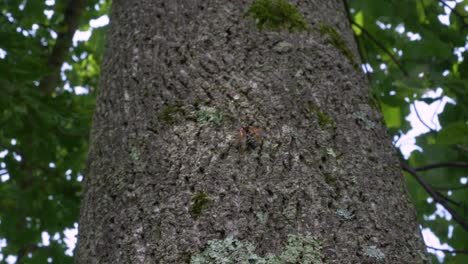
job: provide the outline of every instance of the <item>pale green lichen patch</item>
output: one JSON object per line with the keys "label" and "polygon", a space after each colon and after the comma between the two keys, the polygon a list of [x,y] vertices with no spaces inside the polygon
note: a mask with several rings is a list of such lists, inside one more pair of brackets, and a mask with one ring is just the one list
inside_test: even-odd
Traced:
{"label": "pale green lichen patch", "polygon": [[282,264],[286,263],[309,264],[325,264],[322,252],[322,246],[319,240],[309,235],[288,235],[288,240],[283,252],[278,255],[268,255],[264,257],[258,256],[255,252],[255,246],[249,242],[243,242],[230,236],[223,240],[210,240],[206,249],[200,253],[192,256],[190,264],[207,264],[214,263],[235,264],[239,263],[244,264]]}
{"label": "pale green lichen patch", "polygon": [[337,209],[335,213],[340,219],[348,221],[353,219],[354,218],[354,214],[350,211],[346,209]]}
{"label": "pale green lichen patch", "polygon": [[324,128],[328,126],[335,127],[336,125],[335,121],[329,116],[320,110],[314,103],[310,102],[307,105],[307,111],[311,114],[315,114],[318,120],[320,127]]}
{"label": "pale green lichen patch", "polygon": [[130,155],[131,159],[134,161],[138,161],[140,158],[140,154],[137,148],[132,148]]}
{"label": "pale green lichen patch", "polygon": [[202,123],[209,123],[218,126],[222,123],[223,119],[223,116],[221,112],[215,108],[213,107],[209,107],[203,106],[199,109],[197,113],[197,122]]}
{"label": "pale green lichen patch", "polygon": [[378,248],[375,246],[374,245],[367,247],[364,251],[364,256],[378,260],[382,260],[385,258],[385,254]]}
{"label": "pale green lichen patch", "polygon": [[355,57],[353,53],[349,47],[347,46],[345,41],[334,27],[327,25],[322,25],[319,30],[320,34],[323,36],[328,36],[330,44],[331,44],[339,50],[349,61],[353,67],[357,70],[359,70],[359,65],[360,64],[356,63]]}
{"label": "pale green lichen patch", "polygon": [[247,15],[256,20],[258,29],[269,29],[274,31],[287,30],[290,32],[303,31],[308,29],[308,25],[302,15],[294,5],[285,0],[255,0],[248,9]]}
{"label": "pale green lichen patch", "polygon": [[299,235],[289,235],[287,244],[285,249],[283,253],[278,257],[271,258],[277,262],[270,262],[273,263],[303,263],[320,264],[324,263],[324,257],[322,254],[322,246],[320,241],[313,237],[308,235],[304,236]]}
{"label": "pale green lichen patch", "polygon": [[192,205],[190,209],[190,213],[192,217],[196,218],[201,215],[203,211],[211,202],[211,200],[209,196],[206,192],[198,192],[192,199]]}
{"label": "pale green lichen patch", "polygon": [[333,148],[326,148],[326,151],[327,155],[332,156],[330,157],[336,158],[337,156]]}
{"label": "pale green lichen patch", "polygon": [[278,43],[273,47],[273,50],[280,54],[289,52],[293,49],[293,45],[292,44],[288,42],[283,41]]}
{"label": "pale green lichen patch", "polygon": [[256,215],[257,218],[260,223],[263,224],[263,225],[267,223],[268,219],[269,216],[267,212],[257,212]]}
{"label": "pale green lichen patch", "polygon": [[359,123],[364,126],[365,129],[369,130],[375,127],[375,123],[368,118],[364,112],[360,111],[353,113],[353,116],[358,122]]}

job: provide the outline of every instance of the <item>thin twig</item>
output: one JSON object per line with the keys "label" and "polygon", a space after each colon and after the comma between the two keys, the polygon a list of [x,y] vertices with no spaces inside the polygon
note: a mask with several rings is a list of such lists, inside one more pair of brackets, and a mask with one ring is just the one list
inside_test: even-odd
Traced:
{"label": "thin twig", "polygon": [[467,231],[468,231],[468,222],[467,222],[460,216],[457,213],[453,208],[451,208],[447,201],[442,197],[441,197],[439,193],[433,189],[427,181],[415,171],[412,167],[405,163],[406,162],[401,161],[401,165],[403,169],[404,170],[411,174],[415,179],[421,186],[435,201],[443,206],[452,216],[454,221],[458,223],[461,227]]}
{"label": "thin twig", "polygon": [[369,32],[364,28],[358,24],[354,21],[352,21],[352,24],[359,28],[367,37],[371,40],[381,49],[387,54],[389,55],[392,60],[398,67],[401,70],[405,77],[409,77],[409,75],[395,56],[381,43]]}
{"label": "thin twig", "polygon": [[[365,64],[365,70],[362,71],[364,72],[368,82],[370,84],[374,83],[373,82],[372,76],[367,70],[367,64],[370,63],[369,56],[369,54],[366,46],[366,42],[362,43],[363,41],[362,39],[358,37],[356,33],[353,30],[353,34],[361,60],[361,69],[363,64]],[[350,25],[354,24],[351,13],[350,14],[351,10],[349,7],[348,2],[347,0],[342,0],[343,3],[347,12],[346,12],[348,20],[349,21]]]}
{"label": "thin twig", "polygon": [[468,147],[458,144],[455,144],[454,147],[465,152],[468,152]]}
{"label": "thin twig", "polygon": [[465,21],[466,18],[468,18],[468,16],[466,16],[462,14],[455,9],[454,9],[451,7],[446,3],[442,0],[438,0],[439,4],[440,3],[451,10],[451,12],[452,12],[460,19],[462,24],[463,24],[463,28],[467,27],[468,25]]}
{"label": "thin twig", "polygon": [[461,254],[468,254],[468,249],[457,250],[453,250],[437,248],[430,246],[425,246],[429,249],[440,251],[447,253],[458,254],[458,253]]}
{"label": "thin twig", "polygon": [[434,187],[434,190],[443,191],[449,191],[458,190],[467,189],[468,187],[468,185],[464,185],[460,186],[446,186]]}
{"label": "thin twig", "polygon": [[442,98],[438,97],[439,98],[433,98],[438,100],[438,104],[436,108],[433,113],[432,117],[431,118],[431,122],[437,129],[437,125],[434,121],[434,120],[436,116],[440,106],[442,102]]}
{"label": "thin twig", "polygon": [[23,258],[29,253],[31,253],[39,249],[39,248],[37,245],[33,244],[28,244],[26,245],[25,245],[18,250],[16,263],[19,264],[23,263]]}
{"label": "thin twig", "polygon": [[423,166],[417,167],[414,168],[415,171],[424,171],[438,168],[449,167],[468,168],[468,162],[443,162],[441,163],[436,163]]}
{"label": "thin twig", "polygon": [[[345,7],[346,11],[347,18],[349,23],[352,24],[353,22],[352,17],[350,11],[349,4],[348,6],[347,0],[344,0],[342,1]],[[362,63],[364,59],[364,55],[362,50],[360,49],[358,44],[359,42],[358,36],[353,31],[353,35],[355,42],[356,43],[358,47],[358,51],[360,55],[361,60],[361,64]]]}
{"label": "thin twig", "polygon": [[439,196],[443,199],[450,203],[454,204],[453,205],[465,208],[461,203],[454,200],[445,195],[441,194],[440,192],[436,191]]}
{"label": "thin twig", "polygon": [[415,111],[417,117],[420,122],[432,132],[433,132],[437,131],[433,129],[428,125],[424,122],[419,114],[419,113],[415,104],[413,104],[413,107]]}
{"label": "thin twig", "polygon": [[453,12],[458,16],[461,18],[465,18],[468,17],[468,16],[463,15],[458,12],[458,11],[454,9],[449,5],[442,0],[438,0],[439,4],[440,3],[451,10],[451,12]]}

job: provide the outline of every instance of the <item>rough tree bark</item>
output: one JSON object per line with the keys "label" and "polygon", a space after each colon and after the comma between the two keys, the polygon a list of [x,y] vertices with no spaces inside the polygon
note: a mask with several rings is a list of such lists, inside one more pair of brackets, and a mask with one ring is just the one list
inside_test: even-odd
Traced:
{"label": "rough tree bark", "polygon": [[[342,1],[298,0],[293,2],[309,24],[308,31],[293,33],[258,29],[254,21],[245,15],[251,1],[201,0],[146,0],[136,1],[114,0],[108,42],[91,138],[88,169],[85,177],[76,263],[194,263],[204,259],[206,263],[218,263],[206,253],[215,254],[250,254],[250,263],[255,263],[255,258],[275,254],[277,263],[313,263],[426,263],[425,251],[413,208],[408,198],[399,164],[378,111],[369,105],[369,89],[363,73],[356,69],[352,53],[356,54],[355,44]],[[256,246],[253,252],[244,245]]]}

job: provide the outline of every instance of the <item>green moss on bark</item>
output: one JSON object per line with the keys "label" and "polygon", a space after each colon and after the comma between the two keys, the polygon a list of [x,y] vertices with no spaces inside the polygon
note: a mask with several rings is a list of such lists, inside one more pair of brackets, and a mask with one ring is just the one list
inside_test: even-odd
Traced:
{"label": "green moss on bark", "polygon": [[314,114],[317,116],[319,124],[321,128],[324,128],[328,126],[335,127],[336,125],[335,121],[329,116],[320,110],[314,103],[310,102],[307,105],[307,111],[312,114]]}
{"label": "green moss on bark", "polygon": [[205,208],[211,203],[211,200],[209,196],[206,192],[198,192],[192,199],[192,205],[190,209],[190,213],[192,216],[192,217],[196,218],[200,216]]}
{"label": "green moss on bark", "polygon": [[329,42],[343,54],[357,71],[359,71],[359,64],[357,63],[354,55],[350,48],[346,45],[346,43],[340,34],[334,27],[327,25],[322,25],[319,30],[319,31],[322,36],[328,36],[329,40]]}
{"label": "green moss on bark", "polygon": [[328,185],[334,188],[336,187],[336,179],[333,177],[331,173],[325,173],[324,175],[324,179],[327,185]]}
{"label": "green moss on bark", "polygon": [[177,115],[182,112],[180,106],[176,105],[168,105],[166,106],[165,106],[159,115],[159,120],[169,125],[175,124],[177,119]]}
{"label": "green moss on bark", "polygon": [[255,0],[248,9],[247,15],[256,20],[258,29],[269,29],[274,31],[287,30],[291,32],[303,31],[308,29],[308,25],[302,15],[294,5],[285,0]]}

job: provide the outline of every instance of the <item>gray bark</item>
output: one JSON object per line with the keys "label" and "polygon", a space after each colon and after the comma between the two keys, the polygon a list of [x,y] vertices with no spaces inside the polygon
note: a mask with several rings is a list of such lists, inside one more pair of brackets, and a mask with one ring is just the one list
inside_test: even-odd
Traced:
{"label": "gray bark", "polygon": [[334,26],[355,54],[356,48],[342,1],[297,0],[293,1],[310,25],[310,31],[294,33],[259,30],[245,13],[251,1],[193,0],[146,0],[136,1],[114,0],[107,48],[91,138],[88,168],[85,177],[76,263],[187,263],[207,247],[207,242],[231,236],[240,241],[253,244],[257,255],[282,254],[288,235],[313,236],[323,244],[319,258],[325,263],[426,263],[425,252],[414,209],[408,198],[398,160],[378,111],[369,106],[368,87],[363,73],[354,69],[352,64],[326,35],[321,35],[318,29],[324,25]]}

